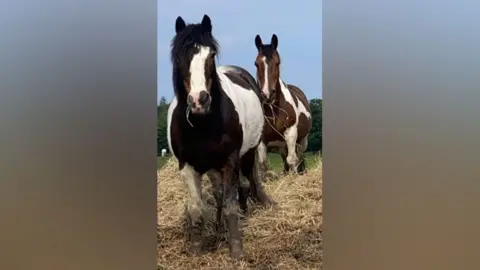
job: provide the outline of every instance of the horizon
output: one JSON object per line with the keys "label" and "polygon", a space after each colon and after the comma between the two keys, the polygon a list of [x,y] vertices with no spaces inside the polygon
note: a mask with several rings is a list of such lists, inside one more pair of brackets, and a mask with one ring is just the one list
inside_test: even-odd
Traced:
{"label": "horizon", "polygon": [[[254,43],[255,35],[259,34],[264,44],[270,42],[271,36],[275,33],[279,40],[278,51],[282,60],[281,69],[281,78],[287,83],[296,85],[303,90],[308,99],[323,98],[322,74],[322,1],[305,0],[301,5],[293,5],[287,2],[274,2],[270,0],[259,2],[248,1],[236,3],[233,10],[231,3],[214,0],[202,3],[191,0],[180,0],[157,5],[158,18],[157,25],[157,105],[163,95],[169,103],[173,97],[171,64],[170,59],[170,43],[175,34],[174,28],[176,17],[181,16],[187,24],[200,22],[204,14],[208,14],[212,21],[214,37],[218,40],[220,49],[216,62],[217,66],[224,65],[235,65],[245,68],[255,77],[255,69],[254,62],[257,52]],[[319,29],[318,35],[311,36],[312,29]],[[269,10],[269,13],[261,12],[255,13],[251,10]],[[191,8],[185,9],[186,4]],[[237,20],[231,20],[232,16]]]}

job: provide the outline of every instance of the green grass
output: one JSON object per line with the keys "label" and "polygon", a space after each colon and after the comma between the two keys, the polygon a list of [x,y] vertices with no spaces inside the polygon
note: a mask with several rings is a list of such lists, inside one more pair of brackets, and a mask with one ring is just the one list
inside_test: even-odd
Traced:
{"label": "green grass", "polygon": [[[276,172],[282,172],[283,170],[283,163],[282,159],[280,155],[275,153],[269,153],[268,155],[270,166],[270,168]],[[317,154],[312,152],[305,152],[305,157],[307,165],[307,169],[312,167],[316,165],[316,158]],[[157,157],[157,168],[159,169],[167,162],[170,157],[166,156],[168,157]]]}
{"label": "green grass", "polygon": [[170,157],[169,156],[163,157],[159,156],[158,158],[157,156],[157,169],[160,169],[165,163],[166,165],[166,163]]}
{"label": "green grass", "polygon": [[[279,173],[283,171],[283,161],[280,155],[275,153],[269,153],[268,156],[270,168],[271,169],[276,172]],[[307,167],[307,169],[314,167],[317,163],[316,161],[317,155],[316,153],[312,152],[306,152],[305,155],[305,159]]]}

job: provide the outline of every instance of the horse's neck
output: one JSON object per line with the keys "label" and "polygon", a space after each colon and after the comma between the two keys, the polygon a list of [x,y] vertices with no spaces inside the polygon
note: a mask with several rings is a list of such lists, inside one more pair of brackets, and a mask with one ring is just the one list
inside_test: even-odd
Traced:
{"label": "horse's neck", "polygon": [[276,90],[277,88],[276,95],[274,101],[275,106],[276,105],[278,111],[278,107],[283,106],[285,101],[285,95],[284,91],[288,89],[286,85],[280,77],[278,81],[277,80]]}
{"label": "horse's neck", "polygon": [[286,99],[284,91],[289,91],[287,86],[280,78],[277,82],[276,87],[277,90],[275,94],[275,97],[271,105],[267,105],[268,108],[265,111],[265,112],[271,123],[275,124],[278,119],[279,115],[285,113],[284,107],[286,102]]}

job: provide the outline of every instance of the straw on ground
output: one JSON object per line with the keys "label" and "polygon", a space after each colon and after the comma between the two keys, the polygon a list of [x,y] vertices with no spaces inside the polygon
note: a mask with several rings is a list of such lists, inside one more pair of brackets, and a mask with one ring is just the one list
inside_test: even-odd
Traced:
{"label": "straw on ground", "polygon": [[239,263],[235,263],[230,260],[226,240],[219,241],[214,231],[215,219],[215,201],[210,191],[210,184],[206,176],[203,182],[203,198],[206,208],[204,234],[206,238],[206,253],[198,257],[191,257],[186,254],[187,244],[185,230],[185,207],[184,203],[185,191],[179,177],[176,161],[172,158],[158,172],[158,201],[157,206],[158,220],[158,269],[322,269],[322,171],[320,158],[314,161],[318,164],[310,168],[306,175],[298,176],[286,176],[264,183],[266,191],[279,205],[274,209],[254,209],[250,203],[251,214],[242,223],[244,238],[245,259]]}

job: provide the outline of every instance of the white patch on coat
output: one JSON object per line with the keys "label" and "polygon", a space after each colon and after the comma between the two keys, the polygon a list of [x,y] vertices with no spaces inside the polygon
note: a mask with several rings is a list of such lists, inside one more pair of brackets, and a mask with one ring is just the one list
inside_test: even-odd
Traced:
{"label": "white patch on coat", "polygon": [[264,66],[264,83],[262,87],[262,91],[264,95],[268,98],[270,93],[269,94],[270,88],[269,90],[268,70],[268,66],[265,55],[262,59]]}
{"label": "white patch on coat", "polygon": [[285,83],[279,78],[280,84],[280,89],[286,101],[290,104],[291,104],[294,109],[296,116],[296,123],[298,123],[298,120],[301,113],[305,114],[305,115],[308,119],[312,118],[310,113],[305,106],[300,100],[297,96],[298,104],[298,106],[295,106],[295,103],[292,94]]}
{"label": "white patch on coat", "polygon": [[264,142],[260,142],[257,148],[258,156],[258,161],[260,164],[264,164],[267,160],[267,149]]}
{"label": "white patch on coat", "polygon": [[205,46],[197,46],[198,50],[199,50],[192,58],[189,69],[190,73],[190,90],[189,95],[193,97],[194,103],[198,102],[199,95],[201,91],[207,91],[205,72],[205,65],[206,61],[210,54],[210,48]]}
{"label": "white patch on coat", "polygon": [[246,89],[232,82],[225,74],[233,69],[227,66],[219,66],[217,69],[217,73],[220,79],[222,87],[227,96],[231,99],[239,118],[239,120],[243,130],[243,142],[240,151],[240,158],[249,150],[257,146],[262,135],[264,123],[264,118],[262,106],[259,98],[253,90]]}
{"label": "white patch on coat", "polygon": [[172,156],[176,157],[175,154],[175,153],[172,148],[171,141],[171,124],[174,111],[177,106],[178,102],[176,97],[175,95],[170,103],[167,113],[167,139],[170,152],[172,155]]}

